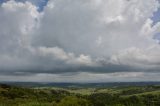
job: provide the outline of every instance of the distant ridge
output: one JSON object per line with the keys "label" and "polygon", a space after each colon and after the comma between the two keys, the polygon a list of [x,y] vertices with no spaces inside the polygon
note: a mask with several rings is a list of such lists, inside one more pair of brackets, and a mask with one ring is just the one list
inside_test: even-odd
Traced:
{"label": "distant ridge", "polygon": [[105,82],[101,83],[70,83],[66,82],[68,83],[64,82],[61,83],[57,82],[52,82],[54,83],[50,82],[0,82],[2,84],[12,85],[26,87],[63,87],[61,88],[65,87],[63,88],[74,87],[81,87],[79,88],[88,87],[94,87],[98,88],[109,87],[119,87],[123,86],[121,87],[126,86],[149,86],[156,85],[160,85],[160,82],[109,82],[103,83]]}

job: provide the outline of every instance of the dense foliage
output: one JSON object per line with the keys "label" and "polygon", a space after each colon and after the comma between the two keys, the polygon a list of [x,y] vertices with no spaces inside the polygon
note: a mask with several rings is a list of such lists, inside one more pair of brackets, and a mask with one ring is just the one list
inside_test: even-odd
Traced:
{"label": "dense foliage", "polygon": [[76,93],[72,91],[78,90],[82,90],[80,91],[83,92],[83,90],[79,88],[69,89],[70,88],[65,89],[43,88],[27,88],[11,86],[10,86],[2,84],[0,86],[0,106],[160,106],[160,86],[153,86],[133,87],[126,87],[120,88],[122,87],[104,88],[97,88],[93,89],[83,88],[83,89],[89,91],[87,92],[92,91],[91,93]]}

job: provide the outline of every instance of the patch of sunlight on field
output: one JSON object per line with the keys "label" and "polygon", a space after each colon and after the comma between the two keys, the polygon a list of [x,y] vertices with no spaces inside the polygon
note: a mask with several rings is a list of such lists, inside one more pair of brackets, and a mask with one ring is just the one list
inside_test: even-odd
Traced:
{"label": "patch of sunlight on field", "polygon": [[68,92],[73,93],[85,95],[89,95],[93,93],[95,93],[95,88],[85,88],[83,89],[70,89],[66,91],[70,91]]}

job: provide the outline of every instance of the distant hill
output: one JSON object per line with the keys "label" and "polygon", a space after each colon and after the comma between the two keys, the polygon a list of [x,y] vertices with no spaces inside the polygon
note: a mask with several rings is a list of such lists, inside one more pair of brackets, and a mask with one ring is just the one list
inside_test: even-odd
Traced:
{"label": "distant hill", "polygon": [[88,87],[86,88],[91,87],[101,88],[106,87],[114,87],[118,86],[116,87],[131,86],[141,86],[156,85],[160,85],[160,82],[116,82],[100,83],[59,83],[53,82],[55,83],[47,82],[0,82],[1,83],[7,84],[9,85],[13,85],[25,87],[53,87],[51,86],[57,87],[61,87],[65,88],[72,87],[78,87],[83,88]]}

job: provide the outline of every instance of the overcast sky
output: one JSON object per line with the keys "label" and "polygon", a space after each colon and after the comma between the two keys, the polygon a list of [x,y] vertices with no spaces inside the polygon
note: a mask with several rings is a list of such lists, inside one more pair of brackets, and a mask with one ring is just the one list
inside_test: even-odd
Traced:
{"label": "overcast sky", "polygon": [[160,13],[160,0],[48,0],[0,0],[0,81],[32,81],[47,82],[45,81],[54,82],[91,82],[134,81],[160,81]]}

